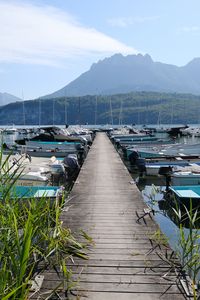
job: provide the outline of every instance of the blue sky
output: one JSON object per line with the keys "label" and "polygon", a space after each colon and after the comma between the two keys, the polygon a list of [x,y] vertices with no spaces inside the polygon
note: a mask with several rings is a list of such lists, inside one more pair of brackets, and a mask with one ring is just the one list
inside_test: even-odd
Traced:
{"label": "blue sky", "polygon": [[94,62],[117,53],[127,54],[148,53],[156,61],[183,66],[196,57],[200,57],[200,0],[83,0],[0,0],[0,92],[7,92],[25,99],[31,99],[54,92],[67,84],[89,69]]}

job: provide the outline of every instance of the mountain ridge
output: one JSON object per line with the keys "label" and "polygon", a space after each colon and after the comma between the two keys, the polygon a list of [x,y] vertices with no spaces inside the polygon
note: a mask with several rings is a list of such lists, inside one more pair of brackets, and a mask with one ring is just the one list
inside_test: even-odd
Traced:
{"label": "mountain ridge", "polygon": [[104,95],[140,91],[170,92],[200,94],[200,58],[195,58],[184,66],[178,66],[171,64],[167,64],[160,62],[155,62],[149,54],[142,55],[142,54],[124,56],[121,54],[115,54],[111,56],[92,64],[89,70],[83,73],[74,80],[62,88],[48,95],[44,96],[40,98],[55,98],[65,96],[80,96],[100,94]]}

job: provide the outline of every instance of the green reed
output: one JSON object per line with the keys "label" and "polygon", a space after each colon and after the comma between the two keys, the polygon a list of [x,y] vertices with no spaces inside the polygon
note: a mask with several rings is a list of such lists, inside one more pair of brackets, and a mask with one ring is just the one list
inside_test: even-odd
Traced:
{"label": "green reed", "polygon": [[[198,278],[200,274],[200,230],[196,227],[200,220],[198,208],[193,208],[193,204],[191,199],[189,207],[182,204],[181,207],[178,203],[172,208],[177,218],[179,226],[179,242],[178,255],[181,262],[182,267],[188,274],[192,280],[194,285],[198,283]],[[187,230],[184,228],[184,224],[187,220],[187,225],[188,229]]]}
{"label": "green reed", "polygon": [[64,198],[58,199],[53,203],[49,199],[44,196],[41,200],[36,199],[20,200],[15,198],[11,193],[12,188],[23,170],[19,167],[14,170],[9,165],[9,156],[3,161],[2,150],[0,153],[0,243],[0,299],[3,300],[9,299],[13,300],[18,299],[27,299],[29,294],[30,282],[35,276],[43,271],[47,266],[52,268],[58,272],[62,273],[67,286],[69,283],[70,270],[67,270],[66,263],[68,259],[77,256],[85,259],[86,255],[84,251],[84,245],[78,242],[73,236],[69,228],[64,228],[60,219]]}

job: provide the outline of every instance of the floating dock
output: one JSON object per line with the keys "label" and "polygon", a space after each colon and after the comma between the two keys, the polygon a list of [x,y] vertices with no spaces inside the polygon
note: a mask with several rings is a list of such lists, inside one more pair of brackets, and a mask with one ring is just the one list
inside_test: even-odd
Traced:
{"label": "floating dock", "polygon": [[[152,218],[152,214],[143,201],[142,196],[114,147],[105,133],[97,133],[96,137],[85,161],[70,195],[69,200],[62,214],[63,225],[69,227],[76,236],[82,229],[93,239],[88,251],[89,260],[76,259],[67,266],[73,270],[75,283],[66,296],[65,287],[60,286],[57,292],[60,298],[53,297],[48,299],[79,299],[102,300],[145,300],[168,299],[173,300],[185,299],[182,293],[175,273],[171,263],[168,259],[172,251],[162,240],[158,241],[155,237],[159,230],[158,226]],[[41,299],[58,286],[62,281],[52,269],[44,273],[45,277],[40,291]],[[176,257],[173,262],[176,264]]]}

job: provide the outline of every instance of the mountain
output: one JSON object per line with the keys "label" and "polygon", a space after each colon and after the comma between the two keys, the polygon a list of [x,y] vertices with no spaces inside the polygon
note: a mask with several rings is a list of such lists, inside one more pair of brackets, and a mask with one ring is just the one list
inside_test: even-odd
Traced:
{"label": "mountain", "polygon": [[23,100],[19,98],[10,94],[6,93],[0,93],[0,106],[6,105],[13,102],[19,101]]}
{"label": "mountain", "polygon": [[110,57],[93,64],[89,70],[81,75],[76,79],[61,89],[49,95],[42,97],[45,98],[53,98],[65,96],[79,96],[100,94],[105,95],[120,93],[126,93],[134,91],[172,92],[200,94],[200,58],[196,58],[183,67],[158,62],[154,62],[151,57],[147,54],[143,56],[142,54],[124,56],[120,54],[116,54]]}

